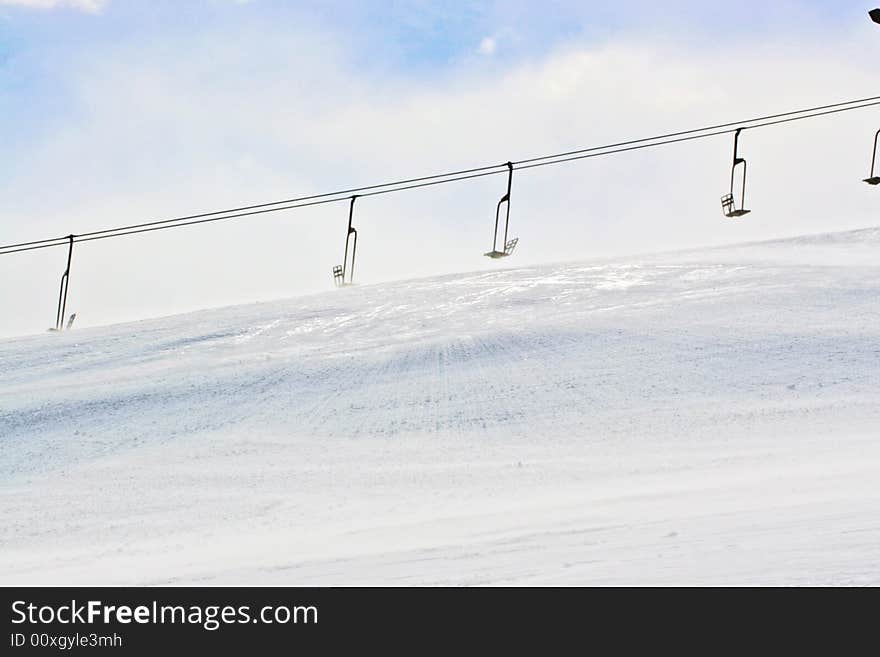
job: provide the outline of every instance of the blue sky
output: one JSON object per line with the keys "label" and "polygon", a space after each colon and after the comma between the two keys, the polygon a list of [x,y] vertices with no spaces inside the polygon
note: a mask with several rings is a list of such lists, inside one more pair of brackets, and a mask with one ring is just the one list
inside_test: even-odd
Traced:
{"label": "blue sky", "polygon": [[[242,204],[521,157],[877,93],[876,74],[880,29],[868,21],[864,2],[524,2],[298,2],[214,0],[0,0],[0,242],[12,242]],[[791,174],[791,162],[814,162],[818,174],[845,179],[863,174],[863,133],[871,133],[877,114],[750,137],[755,196],[767,211],[735,229],[714,223],[730,145],[708,144],[565,169],[519,181],[513,217],[523,238],[520,264],[864,226],[874,214],[869,197],[805,199]],[[326,289],[337,252],[338,213],[330,208],[307,214],[194,232],[181,231],[82,249],[72,293],[84,325]],[[484,250],[482,242],[462,250],[461,240],[485,240],[485,215],[494,211],[497,184],[486,181],[426,195],[398,196],[362,206],[365,282],[493,266],[469,256]],[[23,308],[20,325],[2,327],[8,333],[41,326],[58,274],[55,254],[40,251],[39,256],[0,258],[0,298]],[[199,257],[204,238],[216,247],[217,257],[238,262],[218,287],[209,258]],[[412,250],[414,220],[431,232],[431,250]],[[165,277],[149,275],[157,249],[164,256]],[[633,169],[650,170],[640,189],[633,187]],[[657,207],[670,208],[661,223],[653,216]],[[119,284],[108,280],[107,271],[120,271]]]}
{"label": "blue sky", "polygon": [[347,0],[286,2],[269,0],[150,0],[0,0],[0,98],[4,117],[16,121],[16,129],[3,135],[8,145],[22,148],[47,121],[76,110],[67,85],[76,68],[112,52],[125,43],[163,44],[168,49],[198,48],[200,35],[271,31],[306,25],[343,45],[351,71],[372,74],[378,71],[424,79],[459,74],[462,66],[508,68],[525,59],[541,56],[567,43],[590,44],[624,38],[719,46],[731,40],[788,39],[798,34],[846,32],[865,17],[865,2],[839,2],[824,0],[769,3],[751,0],[736,3],[695,1],[573,2],[565,0],[534,2],[515,0],[492,2],[439,1],[385,2]]}
{"label": "blue sky", "polygon": [[[492,2],[438,1],[385,2],[344,0],[334,2],[259,0],[149,0],[1,0],[0,5],[0,53],[7,64],[11,58],[36,56],[37,63],[98,50],[129,40],[186,39],[205,32],[254,28],[304,24],[347,42],[353,51],[370,53],[356,61],[363,66],[379,66],[415,74],[435,74],[472,55],[486,37],[497,40],[497,54],[510,61],[547,52],[566,42],[588,43],[626,35],[719,44],[728,39],[771,37],[785,39],[787,35],[822,30],[823,34],[849,30],[855,21],[865,20],[865,3],[821,0],[771,3],[749,0],[737,2],[673,1],[593,2],[561,0],[538,2],[514,0]],[[75,8],[94,3],[101,8],[95,12]],[[33,69],[35,82],[51,72]]]}

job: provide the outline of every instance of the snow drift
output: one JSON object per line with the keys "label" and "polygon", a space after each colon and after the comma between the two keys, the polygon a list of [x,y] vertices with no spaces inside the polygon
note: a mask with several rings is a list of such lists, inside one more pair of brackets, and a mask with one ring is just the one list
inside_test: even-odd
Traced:
{"label": "snow drift", "polygon": [[787,583],[880,584],[880,302],[880,229],[634,258],[483,272],[352,288],[286,301],[226,308],[108,327],[0,341],[0,584],[73,583],[434,584]]}

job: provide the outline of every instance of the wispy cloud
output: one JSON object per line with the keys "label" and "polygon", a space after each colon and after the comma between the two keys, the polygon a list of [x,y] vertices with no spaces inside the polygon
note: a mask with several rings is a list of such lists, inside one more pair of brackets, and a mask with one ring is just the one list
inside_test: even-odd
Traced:
{"label": "wispy cloud", "polygon": [[477,51],[481,54],[490,56],[494,54],[496,50],[497,44],[495,39],[487,36],[481,40]]}
{"label": "wispy cloud", "polygon": [[71,8],[92,13],[97,13],[107,4],[107,0],[0,0],[0,5],[10,5],[38,9]]}

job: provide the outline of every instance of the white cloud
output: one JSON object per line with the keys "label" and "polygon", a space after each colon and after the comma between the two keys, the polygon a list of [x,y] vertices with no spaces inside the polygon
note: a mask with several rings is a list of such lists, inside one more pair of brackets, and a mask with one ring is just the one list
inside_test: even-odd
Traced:
{"label": "white cloud", "polygon": [[98,13],[106,4],[108,0],[0,0],[0,5],[9,5],[40,9],[49,9],[65,7],[72,8],[92,13]]}
{"label": "white cloud", "polygon": [[486,37],[481,40],[478,49],[478,53],[485,55],[493,55],[496,50],[497,44],[495,39],[491,37]]}

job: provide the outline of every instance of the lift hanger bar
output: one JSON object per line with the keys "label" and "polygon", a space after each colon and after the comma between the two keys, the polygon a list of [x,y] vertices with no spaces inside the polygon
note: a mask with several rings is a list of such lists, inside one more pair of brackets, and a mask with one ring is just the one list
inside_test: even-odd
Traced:
{"label": "lift hanger bar", "polygon": [[[746,159],[738,155],[739,138],[743,128],[738,128],[734,134],[734,141],[730,180],[730,186],[729,193],[724,195],[721,199],[723,213],[730,218],[735,218],[748,214],[750,210],[745,209],[745,197],[747,174],[747,163]],[[734,192],[735,176],[736,170],[738,165],[742,165],[741,199],[739,208],[736,207]]]}
{"label": "lift hanger bar", "polygon": [[[484,255],[494,259],[510,256],[517,244],[518,238],[508,240],[508,233],[510,214],[510,204],[513,174],[514,168],[513,162],[508,161],[506,165],[508,169],[508,174],[507,191],[501,198],[496,207],[495,225],[493,235],[493,241],[492,250]],[[502,204],[506,204],[506,211],[504,225],[503,237],[501,243],[503,249],[499,251],[497,247],[500,212]]]}
{"label": "lift hanger bar", "polygon": [[[342,265],[334,266],[332,270],[334,281],[337,287],[353,285],[355,261],[358,235],[357,231],[353,226],[353,212],[357,195],[353,195],[351,198],[345,244],[344,259]],[[350,241],[352,242],[351,257],[351,264],[349,268],[349,247]],[[346,275],[349,277],[346,281]],[[351,240],[352,235],[355,237]]]}
{"label": "lift hanger bar", "polygon": [[880,175],[875,176],[874,174],[878,143],[878,138],[880,138],[880,129],[875,134],[873,144],[871,166],[868,178],[864,179],[865,182],[871,185],[876,185],[880,184]]}

